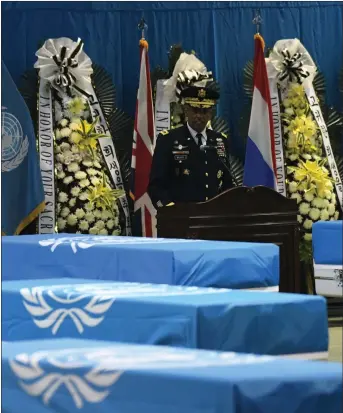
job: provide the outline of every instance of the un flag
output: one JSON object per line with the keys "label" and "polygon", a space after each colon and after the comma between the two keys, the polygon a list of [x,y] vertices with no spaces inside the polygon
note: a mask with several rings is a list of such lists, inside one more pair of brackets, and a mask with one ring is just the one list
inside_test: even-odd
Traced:
{"label": "un flag", "polygon": [[1,229],[3,235],[9,235],[18,234],[42,212],[45,206],[43,186],[40,171],[34,131],[29,111],[24,100],[11,77],[3,61],[1,67],[1,95],[2,99],[1,106],[1,167],[2,189],[1,205],[2,209]]}

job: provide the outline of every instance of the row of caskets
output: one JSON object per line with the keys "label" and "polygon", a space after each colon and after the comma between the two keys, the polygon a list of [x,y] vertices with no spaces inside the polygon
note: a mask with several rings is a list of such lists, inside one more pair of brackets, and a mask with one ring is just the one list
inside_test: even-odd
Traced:
{"label": "row of caskets", "polygon": [[[299,412],[305,405],[308,412],[338,412],[342,402],[342,368],[339,364],[299,360],[327,358],[328,332],[326,305],[324,297],[277,293],[279,260],[278,248],[274,245],[199,241],[193,240],[142,239],[123,237],[80,236],[63,234],[51,236],[3,237],[2,331],[3,343],[3,407],[5,412],[93,412],[95,408],[101,411],[132,412],[230,412],[234,413],[271,412]],[[318,259],[320,246],[314,248],[314,259]]]}

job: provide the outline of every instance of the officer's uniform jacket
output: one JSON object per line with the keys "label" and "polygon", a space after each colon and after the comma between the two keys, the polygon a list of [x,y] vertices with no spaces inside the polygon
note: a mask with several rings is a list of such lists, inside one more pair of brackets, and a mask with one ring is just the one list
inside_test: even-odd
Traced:
{"label": "officer's uniform jacket", "polygon": [[191,134],[186,124],[185,126],[179,128],[162,132],[158,137],[152,162],[148,192],[155,207],[162,207],[172,202],[176,203],[181,202],[200,202],[208,200],[233,186],[230,173],[224,167],[219,158],[221,157],[228,164],[228,159],[227,140],[225,135],[214,131],[210,129],[206,129],[207,140],[206,145],[218,147],[217,151],[213,150],[201,151]]}

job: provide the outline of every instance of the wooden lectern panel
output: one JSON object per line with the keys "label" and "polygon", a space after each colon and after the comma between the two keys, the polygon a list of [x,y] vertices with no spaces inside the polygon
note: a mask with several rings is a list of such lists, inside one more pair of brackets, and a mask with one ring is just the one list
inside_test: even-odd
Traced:
{"label": "wooden lectern panel", "polygon": [[157,217],[157,231],[159,237],[170,238],[186,238],[210,240],[256,242],[264,242],[277,244],[280,248],[280,291],[301,293],[299,249],[299,233],[297,219],[298,208],[295,200],[286,198],[275,191],[265,187],[248,188],[244,187],[235,187],[204,203],[184,204],[178,204],[174,206],[159,209]]}

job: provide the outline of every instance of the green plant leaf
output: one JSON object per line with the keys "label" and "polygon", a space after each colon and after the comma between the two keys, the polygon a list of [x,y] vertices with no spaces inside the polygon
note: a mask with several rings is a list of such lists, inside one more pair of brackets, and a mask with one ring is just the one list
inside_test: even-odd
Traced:
{"label": "green plant leaf", "polygon": [[243,70],[243,88],[246,94],[249,99],[252,99],[253,93],[253,80],[254,68],[254,64],[252,60],[248,61]]}
{"label": "green plant leaf", "polygon": [[343,156],[335,156],[335,159],[339,174],[342,182],[343,182]]}
{"label": "green plant leaf", "polygon": [[114,85],[110,74],[102,67],[92,62],[93,72],[91,78],[95,89],[96,95],[98,99],[101,104],[101,107],[104,113],[105,117],[109,116],[114,107],[116,107],[116,90]]}
{"label": "green plant leaf", "polygon": [[322,111],[323,115],[327,128],[330,137],[330,141],[332,145],[333,151],[335,154],[343,156],[343,114],[338,112],[332,107],[324,105]]}
{"label": "green plant leaf", "polygon": [[321,72],[317,71],[313,80],[313,86],[321,105],[325,103],[325,95],[326,89],[325,82],[325,78],[323,74]]}
{"label": "green plant leaf", "polygon": [[230,133],[229,127],[226,121],[222,118],[217,116],[213,116],[212,120],[211,118],[211,123],[212,129],[219,133],[223,133],[229,137],[229,131]]}
{"label": "green plant leaf", "polygon": [[243,184],[244,169],[244,165],[241,160],[233,155],[229,154],[229,160],[231,172],[234,178],[234,179],[238,186],[242,186]]}

